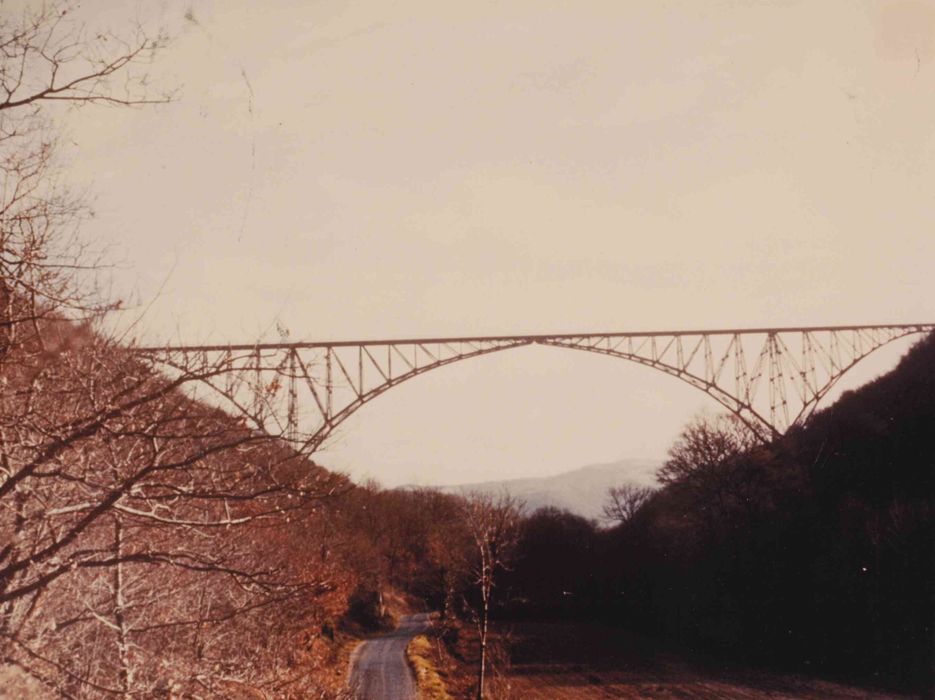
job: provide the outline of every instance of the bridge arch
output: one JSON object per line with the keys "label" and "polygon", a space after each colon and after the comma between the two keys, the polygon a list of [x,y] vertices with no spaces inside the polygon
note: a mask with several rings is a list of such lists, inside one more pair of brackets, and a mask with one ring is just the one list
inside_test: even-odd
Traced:
{"label": "bridge arch", "polygon": [[212,346],[176,346],[136,348],[136,354],[175,375],[188,375],[199,385],[209,387],[216,403],[244,417],[254,428],[284,438],[301,451],[314,452],[352,413],[393,387],[429,371],[467,359],[524,346],[541,345],[595,353],[630,361],[667,373],[702,391],[743,421],[764,442],[805,421],[844,374],[876,350],[901,338],[933,331],[935,324],[899,324],[893,325],[769,328],[445,338]]}

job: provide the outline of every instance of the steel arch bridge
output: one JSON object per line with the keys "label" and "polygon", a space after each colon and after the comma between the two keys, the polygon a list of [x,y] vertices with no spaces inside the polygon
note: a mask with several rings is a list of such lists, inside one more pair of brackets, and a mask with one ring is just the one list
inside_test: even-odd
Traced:
{"label": "steel arch bridge", "polygon": [[935,330],[935,323],[881,325],[697,330],[403,339],[263,344],[138,347],[133,352],[156,368],[176,377],[190,375],[195,396],[242,416],[253,429],[284,438],[302,452],[313,452],[347,418],[371,400],[404,381],[452,363],[513,348],[540,345],[601,354],[634,362],[674,376],[704,392],[741,420],[764,442],[807,420],[842,375],[874,351],[898,339]]}

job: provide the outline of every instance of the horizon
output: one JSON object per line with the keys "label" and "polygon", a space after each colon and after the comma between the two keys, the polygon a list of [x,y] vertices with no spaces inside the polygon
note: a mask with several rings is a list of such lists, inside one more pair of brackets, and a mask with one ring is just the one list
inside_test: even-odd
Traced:
{"label": "horizon", "polygon": [[[523,481],[543,480],[568,475],[576,472],[631,463],[651,463],[661,465],[665,459],[632,457],[629,457],[611,461],[591,464],[587,464],[569,468],[555,473],[541,474],[523,477],[512,477],[500,480],[488,480],[477,482],[433,485],[403,484],[396,488],[457,488]],[[634,483],[647,483],[638,479],[634,479]]]}

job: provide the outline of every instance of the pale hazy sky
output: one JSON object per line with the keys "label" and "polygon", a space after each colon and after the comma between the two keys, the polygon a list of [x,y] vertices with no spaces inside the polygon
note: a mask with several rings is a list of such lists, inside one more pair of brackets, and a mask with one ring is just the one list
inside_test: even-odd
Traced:
{"label": "pale hazy sky", "polygon": [[[139,331],[141,340],[183,342],[277,340],[277,321],[298,340],[908,321],[935,320],[935,4],[931,2],[655,2],[219,2],[163,0],[136,11],[167,26],[176,39],[151,68],[156,83],[181,89],[172,105],[135,110],[85,109],[69,116],[71,174],[95,194],[97,215],[87,233],[112,245],[122,264],[117,287],[150,307]],[[714,402],[679,381],[623,361],[532,347],[457,364],[398,387],[357,413],[319,457],[323,463],[386,482],[448,483],[554,472],[626,456],[660,457],[686,420]],[[83,2],[83,11],[119,27],[121,18],[111,2]],[[884,355],[845,387],[889,366],[904,346]]]}

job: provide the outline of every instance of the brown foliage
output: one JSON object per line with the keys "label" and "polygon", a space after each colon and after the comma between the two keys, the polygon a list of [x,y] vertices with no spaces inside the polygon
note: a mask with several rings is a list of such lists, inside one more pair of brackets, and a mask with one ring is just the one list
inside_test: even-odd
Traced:
{"label": "brown foliage", "polygon": [[138,28],[125,36],[90,31],[71,20],[68,4],[50,3],[0,18],[0,417],[0,664],[23,671],[53,694],[64,697],[322,697],[314,670],[326,658],[319,635],[341,611],[354,574],[326,557],[328,505],[348,484],[212,407],[191,400],[185,390],[224,367],[179,368],[169,379],[85,323],[114,306],[98,289],[99,256],[80,237],[80,224],[89,211],[82,200],[60,185],[55,173],[56,138],[48,109],[55,104],[133,105],[166,99],[149,91],[145,71],[129,69],[145,64],[162,43]]}

